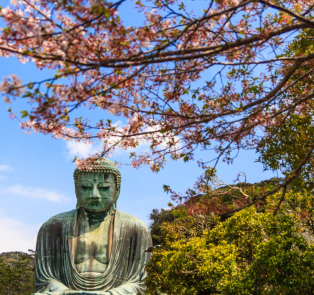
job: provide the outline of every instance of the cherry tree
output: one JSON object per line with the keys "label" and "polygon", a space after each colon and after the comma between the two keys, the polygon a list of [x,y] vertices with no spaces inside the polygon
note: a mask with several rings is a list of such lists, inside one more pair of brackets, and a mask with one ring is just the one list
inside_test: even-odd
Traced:
{"label": "cherry tree", "polygon": [[[118,148],[129,150],[133,167],[149,164],[153,171],[157,171],[165,164],[167,159],[188,161],[194,159],[194,152],[198,147],[206,150],[213,149],[218,153],[215,159],[199,160],[200,165],[206,166],[209,160],[232,162],[237,151],[241,149],[263,149],[278,133],[282,125],[293,116],[312,116],[314,94],[312,85],[314,54],[312,38],[314,3],[309,0],[286,0],[280,1],[250,0],[223,0],[192,2],[203,8],[198,12],[193,12],[189,1],[180,3],[174,0],[136,1],[133,7],[145,16],[145,22],[140,26],[125,27],[118,14],[125,1],[109,2],[105,0],[11,0],[11,5],[1,9],[0,16],[6,24],[0,35],[0,55],[5,57],[14,56],[22,63],[34,62],[39,69],[49,69],[56,72],[50,79],[34,81],[22,81],[16,73],[4,78],[0,85],[5,102],[9,103],[21,96],[30,101],[31,109],[23,111],[20,117],[9,108],[11,117],[20,121],[21,127],[27,132],[38,132],[67,140],[87,142],[98,140],[104,141],[103,150],[95,156],[109,156]],[[250,201],[245,201],[246,207],[281,189],[285,189],[313,159],[314,145],[312,141],[299,156],[297,162],[286,171],[285,180],[274,189]],[[88,118],[75,117],[74,112],[80,108],[100,109],[105,113],[95,125]],[[121,126],[105,119],[108,113],[124,118],[125,125]],[[303,49],[291,48],[291,43],[301,37],[308,43]],[[140,152],[135,148],[142,143],[150,143],[149,152]],[[88,165],[87,159],[77,159],[76,164],[80,169]]]}

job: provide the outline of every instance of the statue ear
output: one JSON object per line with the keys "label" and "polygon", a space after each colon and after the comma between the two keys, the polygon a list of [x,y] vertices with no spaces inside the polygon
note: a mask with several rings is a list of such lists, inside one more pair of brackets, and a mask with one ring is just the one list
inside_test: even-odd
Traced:
{"label": "statue ear", "polygon": [[79,201],[77,199],[76,208],[76,209],[80,209],[81,205]]}
{"label": "statue ear", "polygon": [[78,189],[78,185],[80,178],[80,173],[78,173],[75,184],[75,194],[77,197]]}
{"label": "statue ear", "polygon": [[114,208],[116,211],[117,207],[117,203],[120,193],[120,186],[118,190],[119,191],[117,191],[114,203]]}

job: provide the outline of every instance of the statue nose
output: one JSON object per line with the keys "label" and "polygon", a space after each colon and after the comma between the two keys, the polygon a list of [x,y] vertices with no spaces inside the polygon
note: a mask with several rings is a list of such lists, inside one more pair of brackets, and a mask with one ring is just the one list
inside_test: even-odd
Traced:
{"label": "statue nose", "polygon": [[97,186],[95,186],[93,187],[92,196],[94,198],[100,198],[100,196]]}

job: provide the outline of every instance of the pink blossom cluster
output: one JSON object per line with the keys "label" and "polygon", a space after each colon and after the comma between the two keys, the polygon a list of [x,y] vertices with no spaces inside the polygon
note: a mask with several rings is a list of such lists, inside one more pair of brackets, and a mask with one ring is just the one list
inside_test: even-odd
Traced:
{"label": "pink blossom cluster", "polygon": [[[4,93],[5,94],[9,94],[12,96],[20,96],[25,90],[25,88],[23,84],[22,85],[22,80],[15,74],[13,74],[8,77],[4,77],[0,84],[0,92]],[[8,103],[12,103],[11,102],[7,95],[5,96],[4,97],[4,102]]]}
{"label": "pink blossom cluster", "polygon": [[[38,68],[54,70],[56,75],[42,81],[23,82],[14,74],[5,78],[0,85],[6,103],[23,94],[30,101],[31,109],[23,114],[20,125],[26,132],[35,131],[58,138],[88,142],[99,140],[104,143],[99,156],[110,156],[117,148],[130,151],[131,165],[136,168],[148,164],[153,171],[159,171],[169,159],[189,161],[194,159],[194,151],[198,148],[205,150],[215,149],[218,158],[230,164],[240,148],[257,148],[263,136],[268,136],[266,130],[270,127],[279,126],[288,112],[305,113],[313,106],[309,103],[314,96],[310,81],[311,73],[306,71],[313,63],[314,54],[301,52],[289,57],[283,54],[289,34],[313,28],[311,14],[313,10],[312,1],[308,0],[278,2],[265,0],[251,1],[226,0],[203,2],[204,8],[201,13],[195,13],[187,6],[176,1],[136,1],[135,6],[139,13],[143,13],[146,19],[142,26],[125,27],[118,13],[123,1],[116,2],[84,0],[57,1],[53,0],[13,0],[10,5],[0,11],[0,16],[6,24],[0,35],[0,56],[14,56],[22,62],[34,62]],[[104,113],[94,125],[86,118],[76,117],[75,113],[81,108],[96,109]],[[121,127],[104,118],[108,118],[108,114],[121,118],[125,124]],[[85,167],[85,159],[76,159],[77,167]],[[149,151],[142,152],[138,147],[142,144],[149,146]],[[295,76],[302,77],[297,88],[293,80]],[[11,118],[18,118],[11,111]]]}

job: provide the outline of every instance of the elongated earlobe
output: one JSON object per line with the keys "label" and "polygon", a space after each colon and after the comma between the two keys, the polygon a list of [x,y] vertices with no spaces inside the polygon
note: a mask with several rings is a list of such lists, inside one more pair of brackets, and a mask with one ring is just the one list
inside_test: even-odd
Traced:
{"label": "elongated earlobe", "polygon": [[120,187],[118,191],[119,192],[117,192],[114,204],[114,208],[112,209],[117,210],[117,203],[120,193]]}

